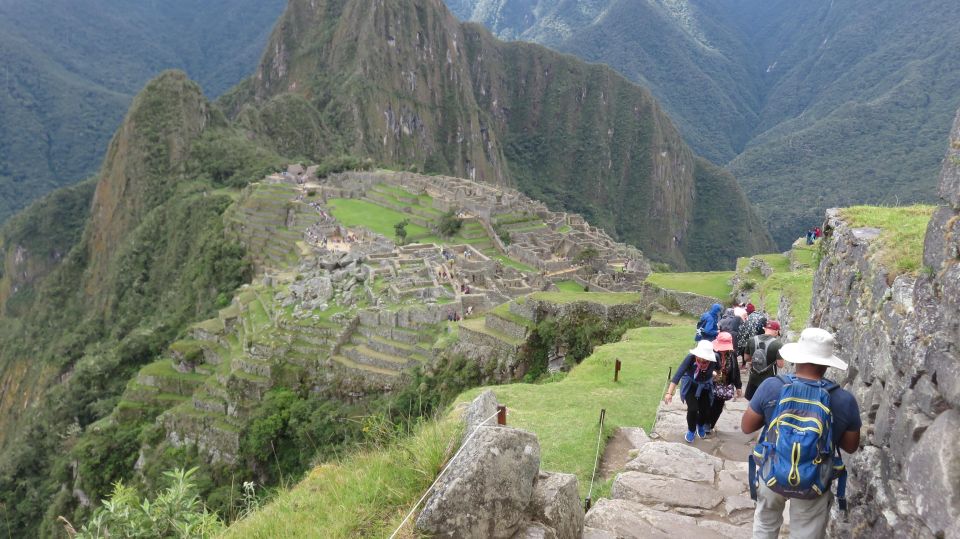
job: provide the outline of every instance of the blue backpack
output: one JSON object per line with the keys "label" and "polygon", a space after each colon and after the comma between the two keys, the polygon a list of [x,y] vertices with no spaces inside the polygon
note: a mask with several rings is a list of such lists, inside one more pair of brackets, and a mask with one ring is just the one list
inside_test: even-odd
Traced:
{"label": "blue backpack", "polygon": [[838,479],[837,497],[839,509],[846,510],[845,492],[846,472],[839,451],[839,447],[834,447],[832,434],[833,420],[830,408],[830,394],[840,387],[835,383],[826,379],[816,383],[800,381],[793,375],[777,376],[784,383],[771,422],[764,427],[749,463],[749,477],[751,497],[756,501],[756,489],[759,481],[763,481],[768,488],[788,498],[813,499],[828,491],[833,480]]}

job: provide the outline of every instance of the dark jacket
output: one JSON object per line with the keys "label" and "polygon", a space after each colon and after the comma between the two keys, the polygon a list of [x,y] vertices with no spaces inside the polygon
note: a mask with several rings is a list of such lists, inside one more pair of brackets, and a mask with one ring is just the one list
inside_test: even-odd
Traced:
{"label": "dark jacket", "polygon": [[711,307],[710,311],[706,312],[701,316],[697,326],[699,330],[695,336],[695,341],[699,341],[705,339],[710,341],[714,340],[719,332],[718,326],[717,326],[722,307],[718,302]]}

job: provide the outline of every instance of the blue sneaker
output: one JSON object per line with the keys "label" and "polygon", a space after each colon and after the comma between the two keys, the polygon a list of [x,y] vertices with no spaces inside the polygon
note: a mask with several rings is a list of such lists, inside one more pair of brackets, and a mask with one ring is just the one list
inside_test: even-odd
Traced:
{"label": "blue sneaker", "polygon": [[688,431],[684,436],[685,441],[688,443],[693,443],[694,441],[694,432],[692,431]]}
{"label": "blue sneaker", "polygon": [[706,437],[706,431],[704,425],[698,425],[697,428],[697,436],[702,439]]}
{"label": "blue sneaker", "polygon": [[704,435],[706,436],[710,435],[712,431],[712,427],[708,425],[704,425],[703,427],[704,431]]}

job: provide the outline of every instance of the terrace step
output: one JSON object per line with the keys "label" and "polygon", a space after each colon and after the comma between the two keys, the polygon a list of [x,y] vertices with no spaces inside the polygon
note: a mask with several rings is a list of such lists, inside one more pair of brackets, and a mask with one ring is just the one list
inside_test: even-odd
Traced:
{"label": "terrace step", "polygon": [[398,371],[390,369],[386,369],[374,366],[358,363],[347,357],[340,355],[336,355],[331,357],[332,360],[338,364],[349,369],[368,372],[388,377],[395,378],[401,374]]}
{"label": "terrace step", "polygon": [[341,353],[359,364],[363,364],[398,371],[402,370],[410,364],[410,360],[404,357],[400,357],[376,351],[365,345],[352,345],[342,347]]}

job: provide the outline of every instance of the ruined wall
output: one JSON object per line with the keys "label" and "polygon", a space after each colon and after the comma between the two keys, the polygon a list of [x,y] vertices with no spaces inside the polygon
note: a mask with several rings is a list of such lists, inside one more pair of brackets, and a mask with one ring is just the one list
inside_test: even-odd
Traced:
{"label": "ruined wall", "polygon": [[845,459],[851,474],[848,496],[852,505],[847,519],[834,519],[832,533],[838,537],[960,537],[960,391],[960,352],[958,348],[960,313],[960,119],[958,115],[941,176],[940,193],[945,205],[935,213],[928,228],[924,249],[924,268],[918,277],[899,276],[891,281],[887,270],[870,260],[870,246],[880,232],[875,229],[853,229],[834,212],[828,212],[826,254],[815,276],[811,323],[836,333],[840,356],[850,361],[850,369],[837,380],[854,393],[860,403],[864,424],[862,449]]}

